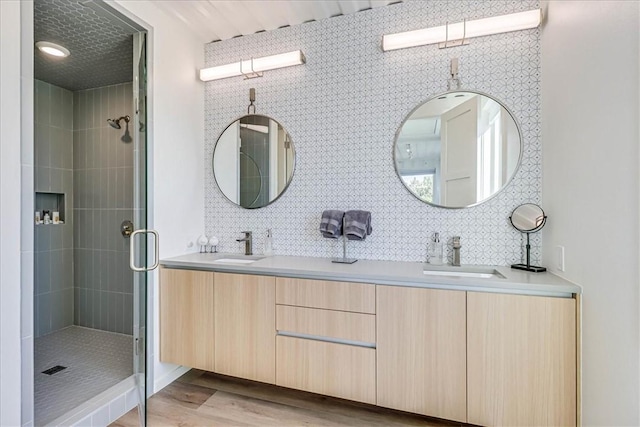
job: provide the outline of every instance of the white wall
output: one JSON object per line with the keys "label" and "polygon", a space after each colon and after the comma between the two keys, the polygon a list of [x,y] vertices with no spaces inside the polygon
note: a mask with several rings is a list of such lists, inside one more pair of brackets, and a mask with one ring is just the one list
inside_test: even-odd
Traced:
{"label": "white wall", "polygon": [[[160,258],[186,253],[194,248],[187,247],[204,231],[204,167],[202,159],[204,148],[204,87],[197,77],[196,70],[203,67],[204,59],[203,44],[177,18],[167,15],[150,1],[118,0],[113,6],[136,21],[142,20],[151,27],[149,42],[151,64],[149,73],[150,87],[149,123],[150,153],[152,160],[149,177],[152,183],[149,196],[152,221],[148,226],[160,232]],[[159,340],[157,292],[158,275],[156,270],[148,307],[148,314],[154,325],[153,342],[149,343],[152,353],[149,357],[155,362],[152,371],[155,384],[164,383],[172,378],[171,374],[176,366],[159,363]]]}
{"label": "white wall", "polygon": [[639,281],[639,129],[639,3],[624,1],[553,1],[546,4],[548,20],[542,31],[542,72],[543,206],[549,217],[543,238],[544,265],[555,266],[555,245],[565,246],[566,270],[561,275],[583,287],[583,425],[639,425]]}
{"label": "white wall", "polygon": [[0,229],[0,415],[0,425],[21,425],[20,393],[21,389],[21,369],[20,266],[21,261],[20,246],[20,206],[21,154],[20,150],[21,130],[21,111],[20,106],[21,70],[20,19],[21,7],[19,1],[1,1],[0,6],[0,170],[0,210],[1,214]]}

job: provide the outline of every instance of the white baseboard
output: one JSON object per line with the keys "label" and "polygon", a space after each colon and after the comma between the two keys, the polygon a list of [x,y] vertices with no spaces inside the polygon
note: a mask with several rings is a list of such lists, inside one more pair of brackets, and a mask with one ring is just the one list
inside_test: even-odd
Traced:
{"label": "white baseboard", "polygon": [[182,366],[178,366],[177,368],[158,379],[154,383],[154,388],[153,392],[154,394],[158,392],[168,385],[170,384],[181,376],[188,372],[191,368],[186,367]]}

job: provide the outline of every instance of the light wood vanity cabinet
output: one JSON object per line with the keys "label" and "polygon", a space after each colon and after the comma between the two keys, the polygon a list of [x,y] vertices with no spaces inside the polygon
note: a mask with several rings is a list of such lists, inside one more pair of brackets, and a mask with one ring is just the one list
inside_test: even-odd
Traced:
{"label": "light wood vanity cabinet", "polygon": [[466,292],[391,286],[377,286],[377,405],[466,423]]}
{"label": "light wood vanity cabinet", "polygon": [[161,268],[160,292],[161,360],[229,375],[455,421],[488,426],[511,425],[576,425],[578,416],[577,378],[576,299],[380,285]]}
{"label": "light wood vanity cabinet", "polygon": [[543,426],[576,426],[576,299],[467,292],[467,312],[468,328],[467,339],[468,381],[468,422],[476,425]]}
{"label": "light wood vanity cabinet", "polygon": [[216,339],[215,354],[215,372],[267,383],[275,383],[275,277],[220,273],[215,273],[215,335]]}
{"label": "light wood vanity cabinet", "polygon": [[212,371],[214,370],[214,272],[160,268],[160,361],[167,362]]}
{"label": "light wood vanity cabinet", "polygon": [[376,360],[375,339],[376,320],[375,311],[375,285],[345,282],[334,282],[300,279],[276,278],[276,325],[278,333],[276,340],[276,384],[282,386],[368,403],[376,404]]}

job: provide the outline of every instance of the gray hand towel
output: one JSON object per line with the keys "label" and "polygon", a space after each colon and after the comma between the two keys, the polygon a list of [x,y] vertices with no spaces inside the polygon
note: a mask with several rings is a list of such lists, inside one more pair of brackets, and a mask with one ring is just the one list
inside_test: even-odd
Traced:
{"label": "gray hand towel", "polygon": [[320,226],[320,231],[325,238],[338,238],[342,233],[344,211],[338,210],[323,210]]}
{"label": "gray hand towel", "polygon": [[371,212],[359,210],[350,210],[345,213],[345,228],[344,232],[346,237],[350,240],[365,240],[367,235],[370,235],[372,231],[371,220]]}

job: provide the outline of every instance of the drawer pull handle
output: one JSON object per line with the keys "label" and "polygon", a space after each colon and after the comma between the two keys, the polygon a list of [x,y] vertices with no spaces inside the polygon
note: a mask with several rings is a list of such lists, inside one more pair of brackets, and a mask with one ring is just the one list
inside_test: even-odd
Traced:
{"label": "drawer pull handle", "polygon": [[323,336],[298,333],[286,331],[282,331],[278,330],[276,335],[296,338],[305,339],[340,344],[375,349],[376,345],[375,343],[356,341],[352,340],[329,337]]}

